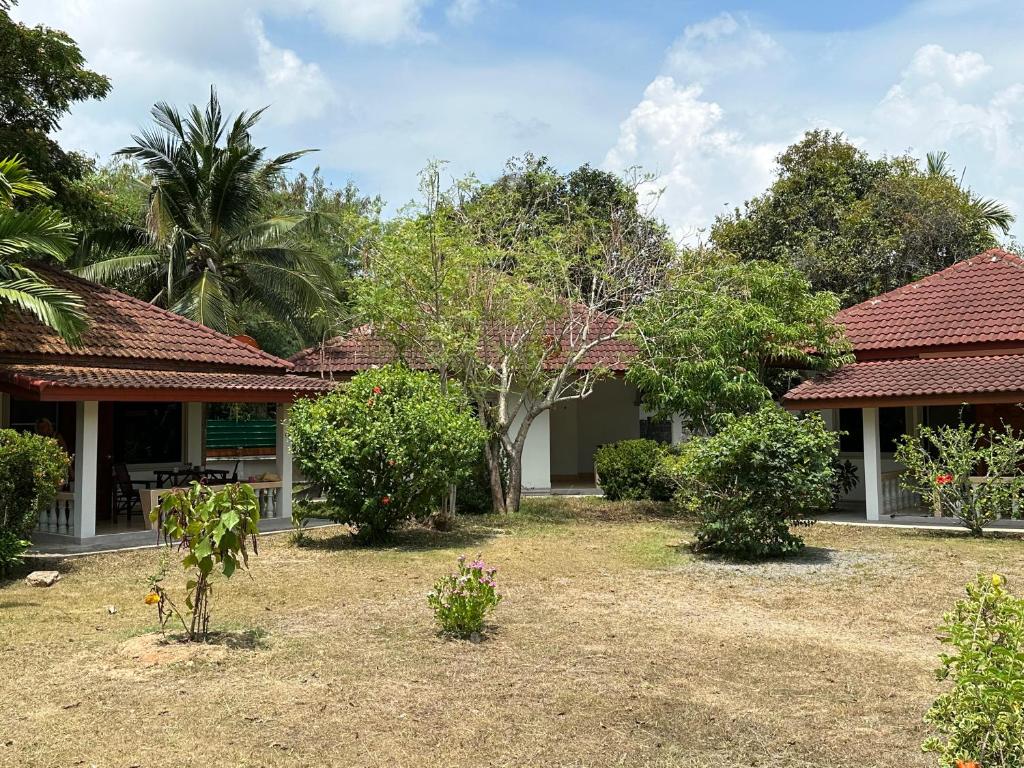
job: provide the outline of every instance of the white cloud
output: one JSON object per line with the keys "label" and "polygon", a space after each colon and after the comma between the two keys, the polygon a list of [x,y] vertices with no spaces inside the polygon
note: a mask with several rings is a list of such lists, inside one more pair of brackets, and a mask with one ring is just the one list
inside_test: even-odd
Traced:
{"label": "white cloud", "polygon": [[705,81],[718,78],[728,74],[759,68],[778,60],[782,55],[782,49],[772,36],[759,29],[755,28],[747,16],[722,13],[706,21],[689,25],[668,51],[666,69],[668,73],[685,80]]}
{"label": "white cloud", "polygon": [[657,213],[669,222],[678,237],[688,237],[710,222],[738,192],[748,196],[764,188],[770,179],[772,161],[782,145],[747,141],[740,133],[723,126],[724,112],[718,103],[702,99],[702,86],[695,84],[680,86],[671,76],[658,76],[645,90],[643,99],[621,124],[618,141],[605,158],[605,167],[621,171],[639,165],[658,176],[653,185],[665,188]]}
{"label": "white cloud", "polygon": [[[331,32],[349,40],[366,43],[392,43],[402,40],[426,40],[430,36],[422,30],[420,25],[423,9],[428,0],[301,0],[298,4],[311,13],[322,18]],[[269,10],[273,9],[285,15],[288,4],[264,1],[263,6]]]}
{"label": "white cloud", "polygon": [[262,23],[254,19],[251,23],[251,31],[256,41],[259,68],[261,72],[263,90],[273,95],[275,109],[269,113],[272,119],[287,124],[319,116],[336,101],[336,95],[317,63],[305,63],[293,51],[275,46],[266,36]]}
{"label": "white cloud", "polygon": [[959,87],[969,84],[983,77],[992,71],[992,67],[988,65],[981,54],[971,51],[966,51],[958,54],[950,53],[937,44],[927,44],[919,48],[915,53],[908,67],[903,74],[904,82],[917,80],[943,82]]}
{"label": "white cloud", "polygon": [[449,22],[453,24],[462,25],[468,24],[473,21],[481,9],[481,0],[452,0],[446,10],[446,16]]}

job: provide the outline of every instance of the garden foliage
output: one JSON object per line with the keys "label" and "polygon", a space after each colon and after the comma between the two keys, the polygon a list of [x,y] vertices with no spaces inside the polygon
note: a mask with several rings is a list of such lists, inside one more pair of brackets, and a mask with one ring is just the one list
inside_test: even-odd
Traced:
{"label": "garden foliage", "polygon": [[395,365],[360,373],[344,388],[315,401],[299,401],[293,408],[289,427],[295,458],[306,478],[323,487],[332,519],[355,526],[357,539],[367,542],[380,541],[397,523],[410,518],[424,518],[435,510],[451,485],[467,477],[482,449],[485,432],[471,412],[461,389],[451,381],[443,392],[437,376]]}
{"label": "garden foliage", "polygon": [[151,519],[159,523],[169,546],[185,552],[181,565],[189,574],[186,585],[185,610],[178,609],[162,584],[163,572],[152,579],[146,604],[156,604],[162,629],[170,618],[178,617],[189,641],[204,640],[208,637],[211,598],[213,591],[211,576],[218,566],[226,578],[230,578],[238,568],[248,569],[248,546],[257,554],[257,538],[260,515],[259,504],[253,488],[247,484],[236,484],[215,488],[193,483],[188,489],[174,491],[163,497],[159,507],[151,512]]}
{"label": "garden foliage", "polygon": [[498,569],[488,566],[479,555],[474,561],[467,563],[465,556],[459,556],[457,571],[438,580],[428,595],[428,601],[443,632],[453,636],[465,638],[481,631],[487,616],[501,600],[494,577]]}
{"label": "garden foliage", "polygon": [[954,426],[920,427],[918,436],[905,435],[897,448],[895,459],[906,467],[900,479],[904,487],[920,494],[926,503],[938,503],[943,516],[956,517],[973,535],[982,535],[985,526],[997,518],[1012,516],[1015,504],[1024,492],[1024,475],[1020,469],[1024,464],[1024,439],[1010,428],[996,429],[960,423]]}
{"label": "garden foliage", "polygon": [[613,501],[622,500],[647,500],[666,501],[671,497],[672,489],[658,472],[661,461],[668,451],[669,447],[650,439],[635,439],[604,445],[597,450],[594,457],[595,471],[606,498]]}
{"label": "garden foliage", "polygon": [[817,415],[800,419],[772,404],[746,416],[728,418],[714,436],[692,439],[676,464],[677,502],[683,511],[696,515],[698,522],[694,550],[744,559],[760,559],[795,553],[804,547],[803,540],[791,530],[792,526],[811,524],[815,515],[828,510],[832,500],[833,462],[838,450],[837,438]]}
{"label": "garden foliage", "polygon": [[1002,575],[980,576],[967,586],[967,595],[945,616],[941,640],[950,650],[942,655],[938,678],[952,686],[940,695],[924,717],[938,733],[923,744],[926,751],[939,753],[942,768],[973,764],[987,768],[1024,768],[1024,599],[1009,593]]}
{"label": "garden foliage", "polygon": [[29,535],[36,526],[40,513],[53,503],[57,493],[67,478],[70,458],[55,440],[30,433],[22,433],[12,430],[0,430],[0,575],[16,566],[21,561],[21,555],[28,546]]}

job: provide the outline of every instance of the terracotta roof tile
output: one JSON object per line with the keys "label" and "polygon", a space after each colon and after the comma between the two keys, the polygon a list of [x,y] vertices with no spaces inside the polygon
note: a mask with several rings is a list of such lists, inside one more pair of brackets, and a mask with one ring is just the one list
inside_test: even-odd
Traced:
{"label": "terracotta roof tile", "polygon": [[[388,364],[396,360],[396,350],[389,342],[375,335],[371,326],[365,325],[354,329],[347,334],[330,340],[324,345],[302,351],[290,359],[294,366],[293,373],[299,373],[347,376],[372,368]],[[624,339],[611,339],[595,346],[580,363],[578,369],[584,371],[603,366],[617,373],[626,372],[630,360],[637,352],[635,345]],[[428,370],[434,367],[419,354],[405,354],[402,359],[413,368]],[[557,369],[561,364],[561,357],[552,357],[547,360],[547,369]],[[609,316],[604,322],[608,325],[619,323]],[[600,332],[608,332],[607,327]]]}
{"label": "terracotta roof tile", "polygon": [[830,408],[829,401],[874,400],[892,400],[948,396],[953,400],[964,398],[963,402],[975,395],[1019,395],[1024,402],[1024,354],[875,360],[853,363],[834,372],[803,382],[785,395],[784,402],[789,407],[809,406],[812,401]]}
{"label": "terracotta roof tile", "polygon": [[19,359],[60,358],[117,365],[145,361],[156,365],[189,363],[231,368],[261,369],[283,372],[291,366],[285,361],[158,307],[66,273],[50,270],[39,270],[54,284],[77,293],[84,299],[91,326],[83,334],[81,347],[71,348],[55,333],[24,312],[6,307],[0,329],[0,355]]}
{"label": "terracotta roof tile", "polygon": [[103,368],[84,366],[14,364],[0,367],[0,380],[20,389],[32,391],[43,399],[60,399],[61,393],[74,394],[76,390],[116,390],[120,400],[126,391],[135,391],[149,398],[161,392],[173,395],[172,399],[180,399],[182,393],[189,391],[206,395],[210,398],[229,401],[247,394],[256,394],[267,400],[287,400],[295,396],[320,394],[333,388],[329,382],[307,377],[271,373],[201,372],[170,370],[143,370],[120,368]]}
{"label": "terracotta roof tile", "polygon": [[902,350],[974,344],[1024,342],[1024,261],[1019,256],[997,249],[992,249],[913,283],[841,311],[835,319],[843,326],[856,351]]}

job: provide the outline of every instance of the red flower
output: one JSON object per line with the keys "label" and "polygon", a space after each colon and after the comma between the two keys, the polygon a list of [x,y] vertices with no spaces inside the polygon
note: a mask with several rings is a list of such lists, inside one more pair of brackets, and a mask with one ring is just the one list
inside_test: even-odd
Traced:
{"label": "red flower", "polygon": [[381,394],[382,390],[380,386],[374,386],[372,391],[375,395],[377,394]]}
{"label": "red flower", "polygon": [[965,760],[957,759],[956,764],[957,768],[980,768],[980,764],[978,762],[970,760]]}
{"label": "red flower", "polygon": [[383,505],[389,505],[391,502],[391,498],[389,495],[385,495],[381,500]]}
{"label": "red flower", "polygon": [[944,485],[948,484],[953,481],[954,478],[952,474],[941,474],[935,477],[935,481],[937,485]]}

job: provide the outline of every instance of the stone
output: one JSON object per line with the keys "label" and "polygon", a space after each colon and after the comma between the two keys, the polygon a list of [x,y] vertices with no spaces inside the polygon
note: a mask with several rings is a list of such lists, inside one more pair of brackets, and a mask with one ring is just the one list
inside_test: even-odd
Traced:
{"label": "stone", "polygon": [[25,578],[28,585],[40,587],[49,587],[54,585],[60,578],[59,572],[55,571],[33,571]]}

